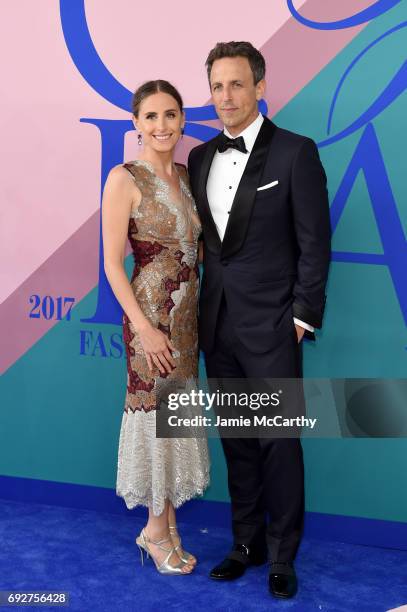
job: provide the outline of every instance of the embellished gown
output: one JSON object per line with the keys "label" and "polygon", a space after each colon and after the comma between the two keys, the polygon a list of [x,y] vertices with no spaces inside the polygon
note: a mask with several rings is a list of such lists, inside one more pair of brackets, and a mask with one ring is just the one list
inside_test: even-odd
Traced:
{"label": "embellished gown", "polygon": [[154,173],[153,167],[148,161],[139,160],[123,164],[134,178],[142,196],[138,209],[131,211],[128,230],[128,238],[132,248],[135,264],[130,283],[140,308],[152,324],[169,336],[176,351],[173,355],[177,368],[169,374],[160,374],[157,367],[150,373],[138,335],[127,315],[123,312],[123,334],[127,363],[127,388],[119,442],[116,493],[123,498],[129,510],[138,505],[150,506],[156,516],[164,510],[165,497],[176,507],[197,495],[202,495],[209,482],[209,460],[206,438],[188,438],[168,439],[156,437],[156,409],[175,384],[182,380],[185,389],[195,388],[198,372],[197,308],[199,286],[198,257],[198,237],[201,230],[185,167],[178,164],[176,166],[180,179],[182,201],[175,203],[168,184]]}

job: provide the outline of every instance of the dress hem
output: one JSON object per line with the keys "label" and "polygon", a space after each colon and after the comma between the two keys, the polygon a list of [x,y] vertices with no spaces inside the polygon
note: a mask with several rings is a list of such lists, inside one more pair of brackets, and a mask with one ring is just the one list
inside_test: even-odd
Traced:
{"label": "dress hem", "polygon": [[116,495],[124,499],[127,509],[131,510],[139,506],[143,506],[148,508],[152,508],[154,516],[159,516],[164,511],[164,500],[169,499],[175,509],[194,498],[203,496],[210,483],[208,477],[208,480],[204,482],[203,486],[194,490],[189,493],[184,493],[180,495],[171,491],[167,491],[162,499],[157,503],[158,501],[145,495],[139,495],[132,491],[125,493],[116,488]]}

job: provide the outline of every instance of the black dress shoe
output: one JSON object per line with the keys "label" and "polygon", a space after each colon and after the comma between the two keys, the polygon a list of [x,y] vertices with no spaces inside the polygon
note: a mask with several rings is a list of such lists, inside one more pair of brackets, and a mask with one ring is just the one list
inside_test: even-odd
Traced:
{"label": "black dress shoe", "polygon": [[277,598],[287,599],[293,597],[297,591],[297,580],[295,571],[292,562],[286,562],[282,563],[278,562],[273,562],[270,567],[269,582],[269,590],[272,595]]}
{"label": "black dress shoe", "polygon": [[257,566],[265,563],[267,559],[265,554],[257,551],[250,551],[248,547],[240,544],[241,545],[235,545],[230,554],[219,564],[212,569],[209,575],[213,580],[224,580],[224,581],[237,579],[243,575],[248,567],[253,565]]}
{"label": "black dress shoe", "polygon": [[211,579],[218,580],[224,580],[224,581],[237,579],[242,576],[245,572],[247,566],[243,563],[234,559],[225,558],[223,561],[212,569],[209,575]]}

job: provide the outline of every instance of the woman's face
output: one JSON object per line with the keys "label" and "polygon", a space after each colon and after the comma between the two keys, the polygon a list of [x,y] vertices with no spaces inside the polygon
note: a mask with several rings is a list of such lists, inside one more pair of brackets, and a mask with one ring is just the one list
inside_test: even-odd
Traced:
{"label": "woman's face", "polygon": [[138,118],[133,119],[135,126],[142,135],[145,148],[150,147],[160,153],[172,151],[181,136],[181,129],[184,127],[185,121],[184,113],[181,111],[177,102],[171,95],[163,92],[158,92],[149,96],[142,101],[140,105]]}

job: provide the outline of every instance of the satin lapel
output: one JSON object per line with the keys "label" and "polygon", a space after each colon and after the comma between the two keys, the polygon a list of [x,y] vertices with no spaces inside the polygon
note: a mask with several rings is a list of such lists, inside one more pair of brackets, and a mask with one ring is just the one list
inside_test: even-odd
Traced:
{"label": "satin lapel", "polygon": [[210,208],[207,196],[207,182],[210,169],[217,147],[218,137],[216,137],[208,142],[201,165],[200,174],[198,184],[197,205],[204,231],[205,245],[213,252],[219,252],[221,247],[221,242]]}
{"label": "satin lapel", "polygon": [[243,244],[245,239],[252,210],[256,196],[257,190],[270,144],[276,128],[275,124],[265,117],[251,153],[244,172],[235,195],[231,209],[222,245],[221,255],[221,259],[227,258],[239,250]]}

